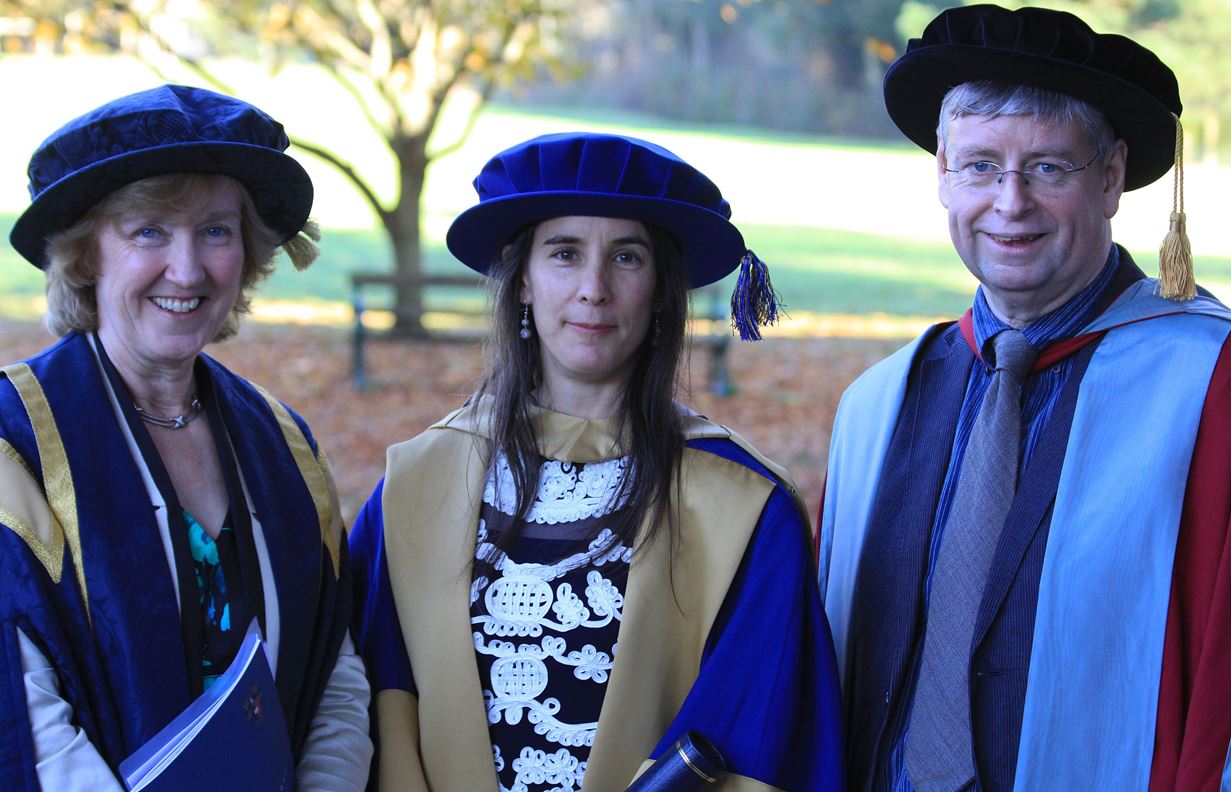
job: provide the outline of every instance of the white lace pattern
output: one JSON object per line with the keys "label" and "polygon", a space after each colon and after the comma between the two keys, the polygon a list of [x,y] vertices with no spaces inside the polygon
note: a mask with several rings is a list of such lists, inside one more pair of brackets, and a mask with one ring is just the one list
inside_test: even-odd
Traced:
{"label": "white lace pattern", "polygon": [[[618,488],[624,478],[628,461],[627,456],[617,459],[590,463],[580,466],[566,461],[548,460],[542,465],[538,493],[525,521],[542,524],[560,524],[605,515],[621,507],[626,499]],[[512,474],[505,454],[499,454],[494,461],[483,495],[483,501],[505,514],[513,514],[516,509],[516,491]]]}
{"label": "white lace pattern", "polygon": [[[569,674],[577,680],[605,686],[612,668],[617,646],[603,647],[586,641],[586,630],[600,630],[622,619],[624,596],[605,570],[630,563],[632,549],[620,543],[611,546],[612,532],[604,528],[587,548],[551,564],[515,562],[489,542],[485,521],[480,520],[475,559],[491,564],[491,573],[477,577],[471,588],[471,608],[482,598],[483,609],[472,616],[475,652],[492,659],[488,686],[483,691],[489,723],[516,726],[524,721],[556,750],[525,745],[514,759],[503,758],[498,746],[493,751],[498,773],[508,765],[516,774],[511,789],[501,785],[502,792],[575,792],[581,788],[598,721],[573,722],[568,719],[559,698],[550,695],[551,673]],[[577,466],[553,460],[544,465],[538,496],[531,510],[532,522],[559,524],[605,515],[613,510],[625,469],[625,459]],[[514,490],[506,461],[500,458],[489,475],[483,502],[506,514],[514,511]],[[574,591],[580,572],[567,582],[559,579],[586,566],[584,591]],[[583,747],[581,757],[572,751]]]}

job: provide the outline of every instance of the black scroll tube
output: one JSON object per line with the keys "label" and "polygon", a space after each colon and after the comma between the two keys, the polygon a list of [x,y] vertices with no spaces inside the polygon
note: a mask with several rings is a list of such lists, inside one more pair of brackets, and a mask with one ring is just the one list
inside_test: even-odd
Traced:
{"label": "black scroll tube", "polygon": [[723,754],[708,740],[698,732],[689,730],[667,751],[627,788],[627,792],[698,792],[719,781],[728,772]]}

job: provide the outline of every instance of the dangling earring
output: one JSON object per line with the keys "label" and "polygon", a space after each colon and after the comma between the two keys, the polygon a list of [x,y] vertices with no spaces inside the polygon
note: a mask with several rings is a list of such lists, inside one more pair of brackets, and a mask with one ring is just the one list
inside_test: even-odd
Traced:
{"label": "dangling earring", "polygon": [[523,313],[520,322],[520,327],[519,336],[523,341],[531,338],[532,333],[530,329],[530,311],[529,304],[523,304]]}
{"label": "dangling earring", "polygon": [[651,341],[652,345],[657,345],[661,333],[660,312],[656,312],[652,315],[654,316],[654,321]]}

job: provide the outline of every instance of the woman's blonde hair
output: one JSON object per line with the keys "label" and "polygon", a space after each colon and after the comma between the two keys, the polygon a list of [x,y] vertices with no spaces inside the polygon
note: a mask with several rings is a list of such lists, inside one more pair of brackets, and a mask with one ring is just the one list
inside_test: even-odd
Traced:
{"label": "woman's blonde hair", "polygon": [[97,277],[98,233],[105,224],[124,214],[153,207],[177,211],[191,210],[204,204],[225,179],[238,187],[241,206],[241,237],[245,253],[239,292],[231,311],[214,340],[222,340],[237,333],[240,316],[250,310],[251,289],[273,271],[275,254],[281,246],[298,270],[308,267],[319,253],[315,243],[321,238],[315,221],[309,220],[302,231],[290,240],[280,244],[278,234],[261,218],[247,189],[229,176],[212,174],[165,174],[133,182],[112,192],[96,203],[86,215],[67,229],[48,238],[46,277],[47,310],[45,324],[57,336],[71,331],[88,332],[98,328],[98,313],[95,289]]}

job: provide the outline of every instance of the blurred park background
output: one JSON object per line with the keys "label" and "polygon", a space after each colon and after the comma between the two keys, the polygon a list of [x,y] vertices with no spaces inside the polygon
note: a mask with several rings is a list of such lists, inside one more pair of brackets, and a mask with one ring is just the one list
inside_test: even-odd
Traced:
{"label": "blurred park background", "polygon": [[[254,312],[238,339],[209,350],[304,413],[334,463],[347,515],[352,515],[381,474],[385,445],[413,435],[465,399],[482,368],[478,344],[433,341],[482,299],[476,290],[418,288],[422,277],[465,275],[442,244],[450,220],[474,201],[470,181],[491,154],[534,135],[573,129],[608,130],[643,137],[673,149],[719,184],[749,245],[767,262],[790,315],[759,345],[733,344],[727,356],[734,395],[717,396],[706,386],[710,350],[696,346],[687,400],[700,411],[734,427],[793,471],[810,505],[820,496],[829,428],[840,392],[858,373],[933,321],[960,315],[975,286],[949,245],[945,214],[936,199],[934,160],[900,139],[883,109],[879,87],[884,70],[944,4],[910,0],[434,0],[324,0],[272,2],[0,0],[0,78],[7,109],[0,130],[0,231],[5,232],[27,203],[25,165],[36,146],[63,122],[120,95],[170,81],[208,86],[252,101],[284,124],[317,187],[314,215],[325,229],[322,259],[305,274],[284,266],[259,291]],[[1186,110],[1186,209],[1199,280],[1223,298],[1231,297],[1231,223],[1225,218],[1231,121],[1231,0],[1070,0],[1034,3],[1076,12],[1100,31],[1129,34],[1157,52],[1177,73]],[[36,351],[53,340],[41,327],[43,276],[4,244],[0,248],[0,358],[6,363]],[[1171,176],[1126,196],[1114,224],[1117,237],[1151,273],[1173,201]],[[353,273],[401,273],[401,288],[371,294],[371,304],[414,309],[364,314],[374,332],[399,322],[399,338],[368,344],[369,388],[358,388],[350,376]]]}

